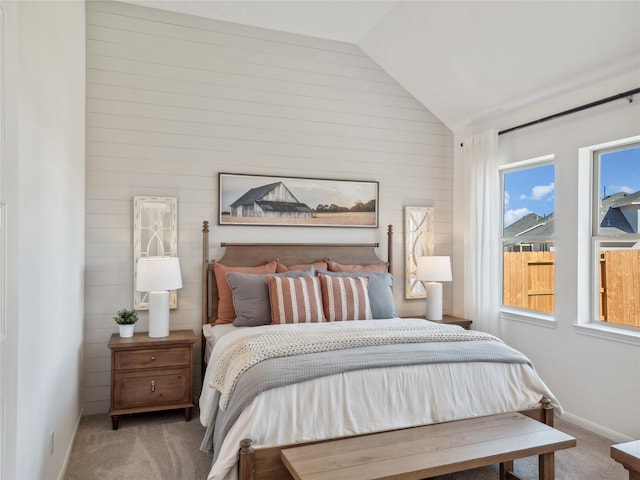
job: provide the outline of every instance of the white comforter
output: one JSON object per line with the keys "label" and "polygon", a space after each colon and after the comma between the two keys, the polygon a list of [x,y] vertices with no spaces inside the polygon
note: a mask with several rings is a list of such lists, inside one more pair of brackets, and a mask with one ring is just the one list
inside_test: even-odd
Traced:
{"label": "white comforter", "polygon": [[[259,395],[240,416],[229,432],[219,455],[208,476],[208,480],[237,480],[237,453],[241,439],[252,438],[255,447],[263,447],[380,431],[531,408],[537,405],[543,396],[550,397],[555,408],[560,408],[552,394],[533,369],[524,364],[478,363],[452,363],[394,367],[348,372],[269,390]],[[210,358],[200,399],[200,420],[205,427],[208,423],[213,412],[212,398],[214,391],[209,385],[214,364],[227,344],[240,337],[275,328],[296,329],[299,325],[271,325],[260,327],[236,328],[217,339]],[[425,320],[407,319],[391,319],[351,322],[336,322],[346,328],[375,326],[383,322],[399,325]]]}

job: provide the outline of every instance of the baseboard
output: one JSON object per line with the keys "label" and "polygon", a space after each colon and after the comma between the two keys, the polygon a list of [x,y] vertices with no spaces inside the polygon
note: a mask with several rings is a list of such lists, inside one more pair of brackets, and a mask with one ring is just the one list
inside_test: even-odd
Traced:
{"label": "baseboard", "polygon": [[68,448],[66,453],[64,462],[61,469],[60,473],[58,476],[57,480],[64,480],[65,476],[66,476],[66,472],[72,451],[75,441],[76,436],[80,425],[81,420],[83,416],[83,408],[81,408],[73,433],[70,440]]}
{"label": "baseboard", "polygon": [[567,412],[565,411],[561,416],[562,419],[609,439],[613,440],[616,443],[622,443],[631,441],[635,439],[628,436],[610,429],[608,428]]}

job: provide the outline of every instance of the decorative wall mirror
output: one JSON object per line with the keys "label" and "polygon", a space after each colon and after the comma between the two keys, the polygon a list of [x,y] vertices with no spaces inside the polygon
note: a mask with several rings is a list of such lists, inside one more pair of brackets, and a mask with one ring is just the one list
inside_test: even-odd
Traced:
{"label": "decorative wall mirror", "polygon": [[416,257],[425,256],[434,254],[434,207],[411,207],[407,206],[404,213],[405,221],[405,276],[406,280],[405,291],[405,298],[409,299],[422,298],[426,298],[426,292],[422,282],[416,279]]}
{"label": "decorative wall mirror", "polygon": [[[134,266],[133,288],[134,292],[134,310],[148,310],[148,292],[137,292],[135,288],[137,276],[137,263],[139,258],[144,257],[169,256],[177,257],[177,199],[173,197],[158,197],[134,196],[133,214],[134,218]],[[173,289],[170,293],[169,308],[177,308],[177,291]]]}

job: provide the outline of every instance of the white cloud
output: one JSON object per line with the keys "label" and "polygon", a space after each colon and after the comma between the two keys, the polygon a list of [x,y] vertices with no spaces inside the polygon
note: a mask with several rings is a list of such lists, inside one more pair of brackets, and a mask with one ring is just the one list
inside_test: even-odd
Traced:
{"label": "white cloud", "polygon": [[504,206],[507,208],[510,202],[510,195],[506,190],[504,193]]}
{"label": "white cloud", "polygon": [[548,195],[554,191],[554,184],[553,182],[548,185],[544,186],[534,186],[532,189],[532,194],[530,198],[532,200],[540,200]]}
{"label": "white cloud", "polygon": [[504,226],[506,227],[516,222],[516,221],[529,214],[533,212],[526,208],[519,208],[521,209],[510,210],[506,211],[504,215]]}
{"label": "white cloud", "polygon": [[621,192],[627,193],[628,194],[635,193],[637,190],[633,188],[626,186],[610,186],[608,187],[607,188],[607,194],[610,195]]}

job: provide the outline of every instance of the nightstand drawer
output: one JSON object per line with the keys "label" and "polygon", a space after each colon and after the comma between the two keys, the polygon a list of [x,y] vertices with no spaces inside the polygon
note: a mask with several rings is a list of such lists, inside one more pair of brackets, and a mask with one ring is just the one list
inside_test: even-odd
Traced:
{"label": "nightstand drawer", "polygon": [[119,351],[115,352],[115,362],[114,366],[116,370],[148,368],[157,368],[188,365],[191,361],[191,348],[178,347],[178,348],[140,350],[130,351]]}
{"label": "nightstand drawer", "polygon": [[144,371],[121,373],[116,373],[114,377],[114,409],[136,408],[140,406],[159,405],[190,402],[189,390],[191,371],[189,367],[182,368],[166,369],[159,372]]}

